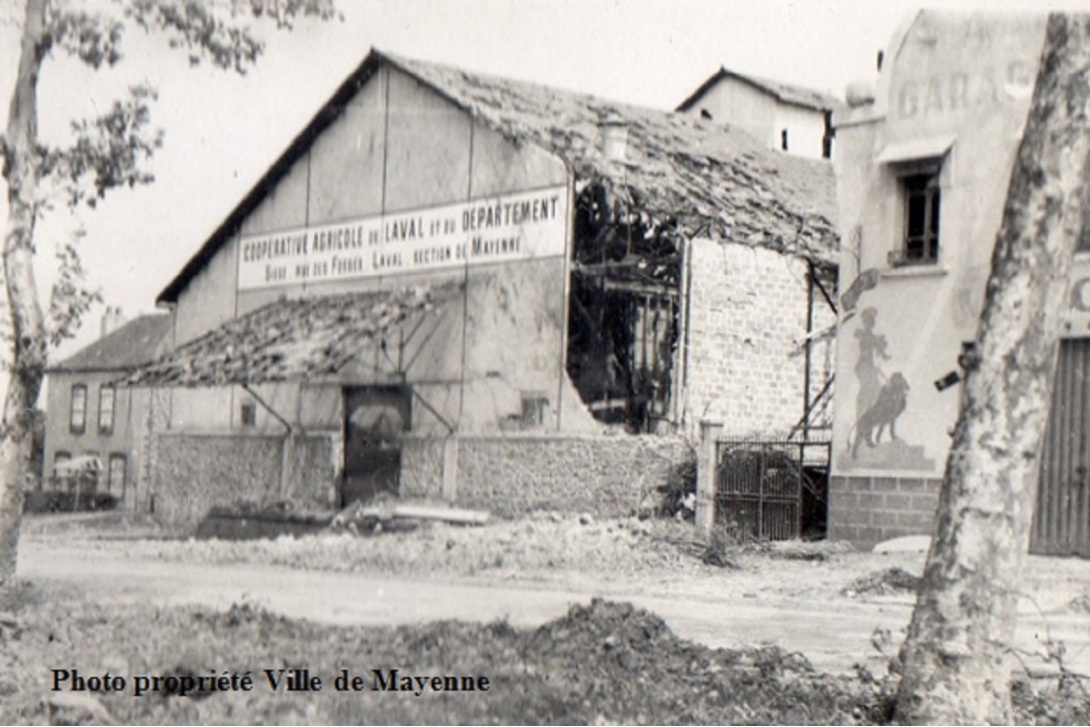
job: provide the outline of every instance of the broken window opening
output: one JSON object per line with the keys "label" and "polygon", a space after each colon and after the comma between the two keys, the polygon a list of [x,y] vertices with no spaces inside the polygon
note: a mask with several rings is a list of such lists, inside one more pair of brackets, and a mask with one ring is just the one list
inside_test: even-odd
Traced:
{"label": "broken window opening", "polygon": [[670,420],[673,361],[678,344],[678,293],[681,265],[680,245],[672,225],[659,225],[646,214],[628,209],[614,209],[605,190],[600,185],[590,185],[580,196],[577,204],[567,359],[567,370],[585,405],[599,422],[624,426],[630,432],[654,432],[659,423]]}

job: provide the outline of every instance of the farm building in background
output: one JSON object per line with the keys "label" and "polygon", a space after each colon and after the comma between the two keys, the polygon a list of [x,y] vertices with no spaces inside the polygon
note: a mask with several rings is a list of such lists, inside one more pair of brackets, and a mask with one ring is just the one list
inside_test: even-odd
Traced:
{"label": "farm building in background", "polygon": [[698,116],[711,122],[724,124],[747,131],[767,148],[809,158],[828,159],[832,157],[834,134],[832,124],[833,112],[845,104],[831,95],[794,85],[740,73],[722,67],[679,105],[677,111]]}
{"label": "farm building in background", "polygon": [[58,480],[57,466],[86,456],[99,461],[96,475],[91,483],[98,491],[118,498],[121,507],[146,509],[149,505],[148,494],[139,484],[148,478],[142,469],[148,425],[150,395],[149,391],[116,386],[116,382],[140,365],[148,363],[165,353],[171,341],[172,318],[164,314],[142,315],[127,323],[123,321],[120,309],[109,307],[103,317],[100,339],[47,369],[47,388],[45,444],[42,488],[51,489],[69,484]]}
{"label": "farm building in background", "polygon": [[688,450],[681,435],[694,433],[702,420],[722,420],[730,433],[787,436],[814,425],[814,411],[827,411],[833,344],[818,333],[832,324],[838,241],[831,165],[775,153],[743,131],[697,118],[627,106],[592,97],[372,52],[158,297],[175,320],[172,353],[130,376],[130,385],[151,388],[154,402],[148,451],[157,510],[175,522],[191,522],[216,503],[284,499],[325,507],[384,491],[441,497],[505,514],[558,506],[607,513],[630,512]]}

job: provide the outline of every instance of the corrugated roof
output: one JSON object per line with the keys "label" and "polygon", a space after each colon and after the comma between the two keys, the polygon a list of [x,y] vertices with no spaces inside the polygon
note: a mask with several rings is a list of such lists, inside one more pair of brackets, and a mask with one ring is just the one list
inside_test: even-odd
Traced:
{"label": "corrugated roof", "polygon": [[177,348],[159,360],[134,370],[123,382],[131,386],[174,386],[197,387],[313,379],[333,375],[363,350],[367,342],[411,318],[441,305],[460,290],[460,284],[452,283],[432,288],[417,287],[383,291],[360,292],[277,301],[228,322],[198,338]]}
{"label": "corrugated roof", "polygon": [[[175,302],[180,292],[326,128],[382,63],[389,63],[425,83],[484,123],[509,137],[539,145],[564,160],[580,182],[599,180],[614,192],[626,196],[643,211],[664,222],[675,222],[688,232],[795,253],[834,264],[837,252],[835,183],[830,163],[771,152],[743,131],[683,115],[626,105],[546,86],[500,78],[372,51],[161,294],[158,302]],[[610,164],[600,151],[600,122],[613,114],[629,127],[628,163],[623,165]]]}
{"label": "corrugated roof", "polygon": [[153,361],[170,347],[172,328],[172,316],[164,314],[146,314],[136,318],[57,364],[50,367],[48,371],[65,372],[104,371],[126,371],[134,367]]}
{"label": "corrugated roof", "polygon": [[749,74],[744,74],[722,67],[703,83],[700,87],[678,106],[677,111],[687,111],[712,87],[724,78],[734,78],[749,84],[773,96],[783,103],[791,104],[819,111],[833,111],[846,105],[843,101],[831,95],[800,86]]}

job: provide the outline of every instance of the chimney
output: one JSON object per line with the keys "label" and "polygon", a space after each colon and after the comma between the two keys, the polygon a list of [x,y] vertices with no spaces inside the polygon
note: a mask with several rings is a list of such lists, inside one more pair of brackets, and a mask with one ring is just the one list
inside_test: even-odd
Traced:
{"label": "chimney", "polygon": [[602,152],[607,161],[611,163],[624,163],[627,156],[628,132],[628,125],[620,116],[611,111],[601,123]]}
{"label": "chimney", "polygon": [[845,93],[847,103],[850,108],[857,108],[875,103],[875,91],[874,84],[869,81],[855,81],[847,85]]}
{"label": "chimney", "polygon": [[115,331],[122,326],[125,320],[120,307],[115,307],[107,306],[101,320],[101,337],[104,337]]}

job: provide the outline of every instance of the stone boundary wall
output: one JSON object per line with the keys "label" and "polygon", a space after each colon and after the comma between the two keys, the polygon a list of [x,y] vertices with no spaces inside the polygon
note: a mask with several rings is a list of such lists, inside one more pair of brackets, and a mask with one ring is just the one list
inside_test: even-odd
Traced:
{"label": "stone boundary wall", "polygon": [[[696,455],[684,438],[647,435],[575,435],[509,434],[490,436],[479,435],[450,438],[408,438],[403,442],[400,496],[448,500],[458,506],[488,510],[494,517],[509,518],[543,510],[590,513],[599,518],[632,515],[642,506],[657,502],[657,488],[667,482],[673,469]],[[280,472],[283,461],[284,436],[164,431],[153,438],[155,467],[153,472],[154,512],[166,525],[192,529],[211,508],[244,501],[257,503],[290,500],[299,508],[329,508],[335,506],[340,441],[337,433],[299,435],[295,440],[295,456],[289,459],[289,491],[280,492]]]}
{"label": "stone boundary wall", "polygon": [[[591,513],[597,517],[616,517],[634,514],[642,504],[657,500],[656,488],[666,483],[672,469],[696,455],[684,438],[647,435],[507,435],[503,436],[462,436],[449,443],[442,439],[407,440],[403,449],[401,495],[451,499],[456,505],[487,510],[495,517],[509,518],[543,510]],[[444,463],[455,468],[456,478],[448,478],[444,493]],[[445,447],[456,447],[456,452],[445,454]]]}
{"label": "stone boundary wall", "polygon": [[231,505],[241,501],[260,503],[291,500],[300,508],[333,506],[335,490],[334,443],[331,434],[308,434],[294,438],[295,457],[291,457],[288,492],[281,492],[281,472],[285,437],[234,433],[196,433],[169,431],[153,435],[154,465],[152,480],[155,515],[167,525],[193,529],[211,507]]}
{"label": "stone boundary wall", "polygon": [[906,535],[931,535],[942,480],[937,478],[831,476],[829,490],[828,539],[851,541],[856,547],[867,548],[885,540]]}
{"label": "stone boundary wall", "polygon": [[429,437],[410,437],[402,439],[401,466],[399,485],[399,496],[404,497],[437,498],[442,496],[442,485],[444,474],[444,439]]}

